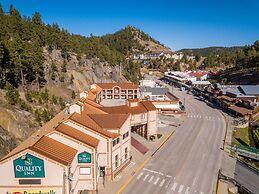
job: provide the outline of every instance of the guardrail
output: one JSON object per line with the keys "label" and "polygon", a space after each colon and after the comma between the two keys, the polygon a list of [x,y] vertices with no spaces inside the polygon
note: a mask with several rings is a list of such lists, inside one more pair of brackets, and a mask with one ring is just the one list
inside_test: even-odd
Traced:
{"label": "guardrail", "polygon": [[259,150],[255,148],[245,147],[247,146],[235,145],[231,145],[227,144],[227,149],[229,149],[231,151],[235,152],[240,155],[250,158],[254,159],[259,161]]}

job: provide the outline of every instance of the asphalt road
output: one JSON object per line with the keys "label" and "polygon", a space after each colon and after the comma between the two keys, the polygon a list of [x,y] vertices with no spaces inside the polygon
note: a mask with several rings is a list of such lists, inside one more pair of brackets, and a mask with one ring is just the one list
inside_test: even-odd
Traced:
{"label": "asphalt road", "polygon": [[208,194],[215,193],[214,189],[216,185],[217,174],[221,164],[223,151],[219,150],[223,142],[225,131],[225,122],[223,116],[216,110],[208,106],[203,102],[196,99],[191,95],[179,91],[175,93],[178,97],[185,98],[186,109],[188,116],[184,123],[178,128],[173,135],[151,159],[143,169],[139,172],[122,193],[126,193],[131,194],[135,193],[142,194],[168,193],[176,194],[180,193],[187,194]]}
{"label": "asphalt road", "polygon": [[244,187],[249,189],[252,193],[257,194],[259,194],[259,173],[256,172],[250,169],[245,165],[240,162],[237,161],[235,167],[235,173],[234,177],[236,181]]}

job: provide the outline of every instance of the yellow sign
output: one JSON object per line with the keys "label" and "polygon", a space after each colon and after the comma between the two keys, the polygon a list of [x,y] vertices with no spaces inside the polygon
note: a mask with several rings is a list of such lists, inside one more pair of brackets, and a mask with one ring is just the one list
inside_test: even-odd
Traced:
{"label": "yellow sign", "polygon": [[6,193],[8,194],[57,194],[56,191],[55,191],[51,189],[47,190],[16,190],[9,192]]}

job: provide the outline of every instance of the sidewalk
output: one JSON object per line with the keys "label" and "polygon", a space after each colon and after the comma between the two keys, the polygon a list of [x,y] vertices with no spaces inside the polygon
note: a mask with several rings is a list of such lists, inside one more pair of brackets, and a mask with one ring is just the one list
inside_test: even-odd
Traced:
{"label": "sidewalk", "polygon": [[[223,155],[221,166],[221,172],[226,176],[234,179],[235,168],[236,162],[235,158],[231,157],[230,152],[227,148],[227,145],[231,145],[232,141],[232,135],[234,128],[234,127],[232,124],[232,117],[222,112],[223,116],[224,115],[226,122],[226,133]],[[234,190],[233,189],[234,186],[233,183],[223,180],[220,179],[219,181],[218,190],[217,194],[228,194],[230,189]]]}
{"label": "sidewalk", "polygon": [[[125,168],[117,175],[113,181],[109,180],[106,180],[103,187],[102,177],[101,179],[100,177],[98,194],[114,194],[128,181],[140,170],[144,167],[144,166],[149,160],[152,154],[166,141],[169,136],[176,128],[176,127],[167,124],[171,124],[169,123],[163,123],[161,124],[161,121],[158,125],[158,133],[162,135],[162,137],[153,142],[152,141],[148,141],[144,138],[136,134],[132,134],[133,137],[142,144],[146,146],[149,149],[147,153],[143,155],[137,150],[132,146],[131,147],[131,151],[132,159],[129,165]],[[182,122],[180,119],[179,123],[178,123],[178,119],[172,118],[171,116],[171,120],[172,124],[177,123],[177,125]]]}

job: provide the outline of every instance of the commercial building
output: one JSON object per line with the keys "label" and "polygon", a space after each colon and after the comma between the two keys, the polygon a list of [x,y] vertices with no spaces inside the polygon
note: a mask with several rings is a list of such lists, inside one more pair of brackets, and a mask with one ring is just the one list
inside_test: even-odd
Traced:
{"label": "commercial building", "polygon": [[98,103],[99,103],[104,99],[134,99],[139,98],[139,87],[136,85],[132,83],[96,83],[98,84],[93,84],[87,94],[88,98],[97,102]]}
{"label": "commercial building", "polygon": [[146,86],[142,86],[140,89],[140,94],[142,99],[147,99],[152,101],[156,101],[169,100],[169,99],[167,95],[168,95],[169,89],[166,87],[154,87]]}
{"label": "commercial building", "polygon": [[116,175],[130,162],[131,156],[131,132],[136,133],[148,139],[154,139],[157,135],[157,110],[151,102],[137,99],[129,99],[125,105],[113,107],[105,107],[88,98],[89,92],[83,92],[80,96],[84,96],[57,115],[11,152],[0,161],[0,193],[22,194],[29,193],[72,194],[78,194],[84,191],[95,194],[98,190],[98,185],[102,184],[107,179],[113,180]]}
{"label": "commercial building", "polygon": [[133,100],[128,100],[125,105],[116,106],[112,107],[104,107],[100,108],[100,109],[109,114],[116,114],[121,113],[126,114],[130,114],[130,122],[131,132],[136,133],[143,137],[147,139],[155,139],[157,136],[157,110],[155,106],[149,101],[144,101],[137,99],[131,99]]}
{"label": "commercial building", "polygon": [[[181,110],[180,106],[181,106],[179,98],[178,98],[170,92],[168,87],[163,87],[159,85],[153,85],[154,87],[149,86],[151,85],[150,82],[143,82],[143,85],[143,86],[140,87],[140,95],[141,99],[144,99],[149,101],[152,102],[152,103],[160,113],[168,113],[172,114],[175,113],[179,113]],[[144,85],[145,83],[146,83],[148,84]]]}
{"label": "commercial building", "polygon": [[223,85],[217,84],[216,87],[211,86],[206,88],[201,89],[197,88],[193,88],[193,93],[197,94],[205,98],[209,101],[218,106],[225,111],[234,116],[243,118],[247,121],[259,112],[259,104],[258,100],[259,94],[259,85]]}
{"label": "commercial building", "polygon": [[[81,99],[71,106],[65,111],[60,113],[21,144],[0,161],[0,170],[1,174],[0,185],[0,193],[38,193],[73,194],[77,194],[83,191],[95,193],[98,189],[99,182],[105,179],[113,179],[120,170],[125,167],[130,160],[131,152],[130,137],[131,139],[130,114],[108,114],[98,109],[99,105],[93,101]],[[98,114],[101,112],[105,114]]]}

